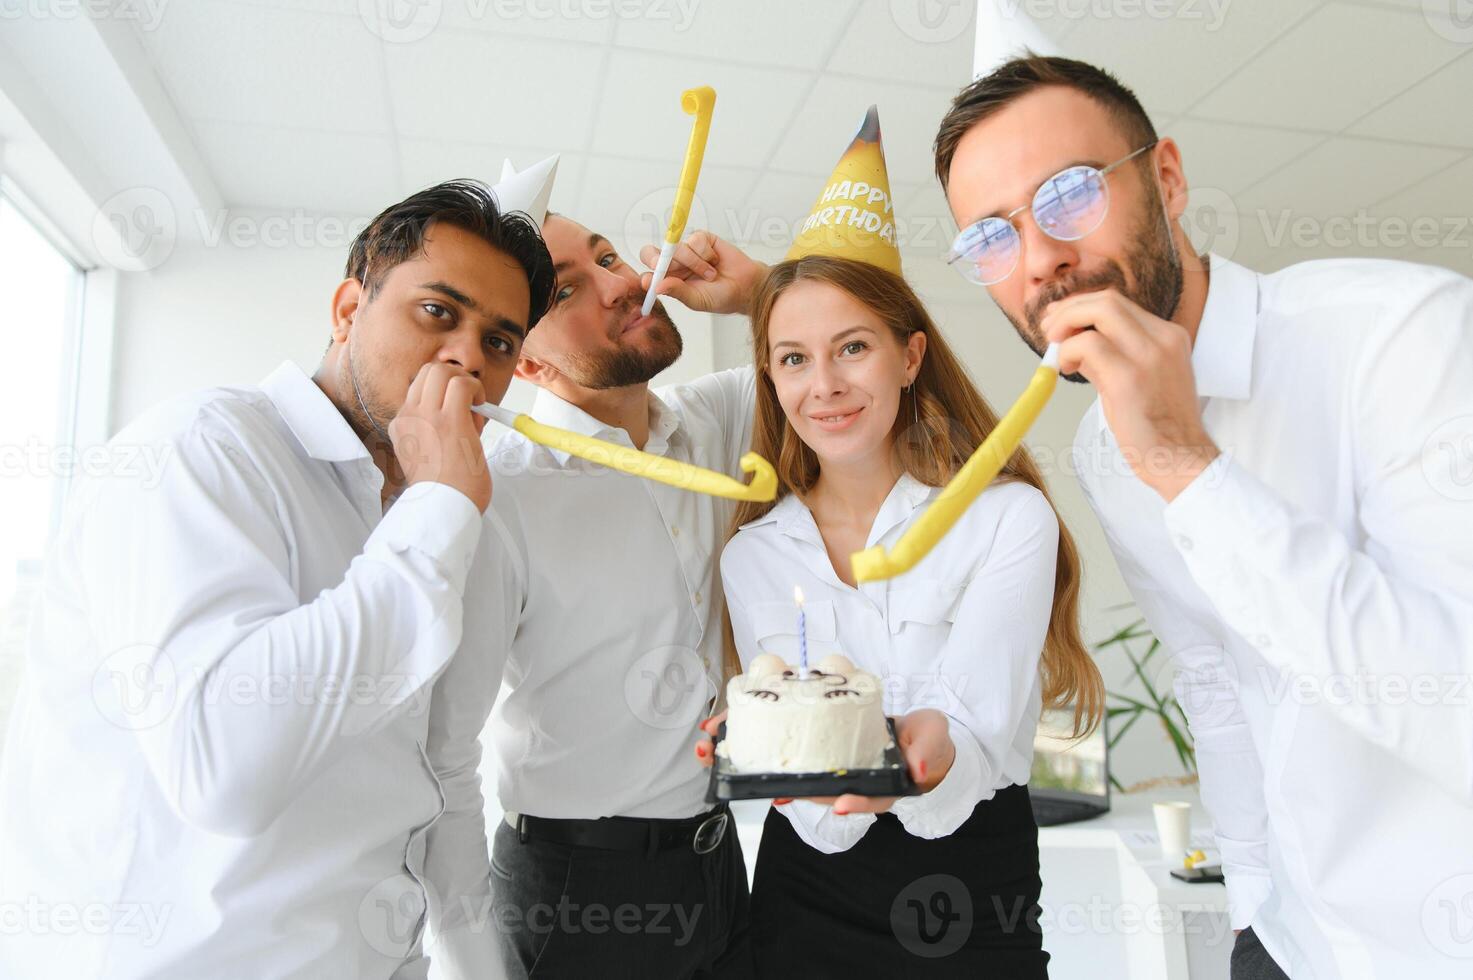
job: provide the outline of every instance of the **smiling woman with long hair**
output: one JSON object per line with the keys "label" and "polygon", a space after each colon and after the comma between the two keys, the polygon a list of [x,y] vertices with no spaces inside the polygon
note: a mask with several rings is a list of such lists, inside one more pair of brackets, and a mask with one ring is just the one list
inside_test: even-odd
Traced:
{"label": "smiling woman with long hair", "polygon": [[1080,565],[1072,538],[1057,518],[1037,466],[1022,448],[934,550],[910,571],[886,582],[854,584],[848,555],[867,546],[895,543],[998,422],[904,278],[865,262],[811,255],[775,266],[756,292],[752,319],[757,390],[753,450],[774,461],[781,482],[776,502],[740,504],[720,566],[729,608],[728,673],[765,650],[787,650],[796,631],[793,586],[804,589],[810,646],[841,653],[878,677],[920,795],[904,799],[779,800],[764,828],[752,899],[751,935],[759,974],[784,976],[852,969],[861,975],[1047,976],[1036,907],[1039,891],[1037,835],[1026,788],[1037,721],[1042,707],[1072,708],[1077,734],[1099,724],[1104,685],[1077,632]]}

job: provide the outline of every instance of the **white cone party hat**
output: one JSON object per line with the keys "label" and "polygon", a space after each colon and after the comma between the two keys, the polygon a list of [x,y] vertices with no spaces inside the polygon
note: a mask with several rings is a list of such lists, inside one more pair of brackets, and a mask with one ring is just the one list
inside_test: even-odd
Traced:
{"label": "white cone party hat", "polygon": [[519,211],[525,213],[540,227],[545,219],[551,192],[556,175],[559,155],[555,154],[518,173],[509,159],[504,161],[500,179],[491,189],[500,207],[503,212]]}

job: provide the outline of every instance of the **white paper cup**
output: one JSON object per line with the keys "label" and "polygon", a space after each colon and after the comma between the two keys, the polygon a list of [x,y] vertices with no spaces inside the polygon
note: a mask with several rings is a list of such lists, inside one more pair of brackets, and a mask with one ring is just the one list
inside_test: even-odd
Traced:
{"label": "white paper cup", "polygon": [[1158,802],[1153,807],[1155,821],[1160,843],[1162,857],[1174,866],[1182,864],[1190,848],[1190,822],[1191,804],[1187,802]]}

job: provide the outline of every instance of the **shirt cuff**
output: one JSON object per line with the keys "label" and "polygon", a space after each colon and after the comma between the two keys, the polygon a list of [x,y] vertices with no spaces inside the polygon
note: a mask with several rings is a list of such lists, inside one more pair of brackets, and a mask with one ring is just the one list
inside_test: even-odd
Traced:
{"label": "shirt cuff", "polygon": [[1271,880],[1267,875],[1259,873],[1235,873],[1233,869],[1225,864],[1224,870],[1229,906],[1231,928],[1240,931],[1251,926],[1259,908],[1268,898],[1272,890]]}
{"label": "shirt cuff", "polygon": [[797,833],[806,843],[823,853],[832,854],[848,850],[862,838],[876,819],[872,813],[837,814],[827,805],[800,799],[778,806]]}
{"label": "shirt cuff", "polygon": [[929,791],[919,796],[901,798],[893,805],[891,810],[911,835],[931,839],[951,835],[969,819],[981,799],[992,794],[982,786],[983,757],[975,736],[965,726],[954,718],[949,718],[949,731],[955,750],[955,757],[945,777]]}
{"label": "shirt cuff", "polygon": [[425,554],[433,560],[458,595],[463,595],[466,579],[472,564],[482,531],[483,517],[472,501],[461,492],[445,484],[422,482],[408,486],[389,509],[369,539],[369,545],[379,544],[396,553],[411,550]]}
{"label": "shirt cuff", "polygon": [[[432,936],[432,944],[427,951],[431,960],[431,980],[504,980],[507,976],[501,950],[500,935],[494,924],[488,921],[474,922],[460,924],[439,936]],[[488,905],[487,914],[494,914]]]}

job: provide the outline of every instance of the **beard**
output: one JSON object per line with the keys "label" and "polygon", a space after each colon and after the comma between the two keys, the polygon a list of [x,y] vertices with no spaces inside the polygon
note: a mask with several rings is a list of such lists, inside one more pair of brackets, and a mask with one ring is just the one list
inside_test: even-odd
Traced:
{"label": "beard", "polygon": [[377,390],[374,371],[365,367],[366,356],[360,356],[359,348],[349,340],[344,356],[339,361],[339,391],[344,393],[345,411],[349,424],[362,439],[374,435],[388,441],[387,426],[398,413],[399,408],[388,403]]}
{"label": "beard", "polygon": [[[662,305],[657,302],[650,313],[655,321],[643,329],[644,336],[628,343],[616,337],[617,349],[594,352],[581,352],[568,355],[559,370],[581,388],[604,390],[646,383],[677,360],[683,349],[682,337]],[[640,304],[636,303],[618,311],[615,323],[622,323]]]}
{"label": "beard", "polygon": [[[1080,293],[1113,288],[1151,314],[1168,321],[1177,310],[1183,287],[1183,272],[1163,213],[1159,192],[1153,183],[1150,189],[1150,199],[1131,237],[1132,243],[1126,252],[1125,263],[1135,284],[1132,288],[1120,263],[1108,259],[1103,269],[1086,274],[1075,274],[1047,283],[1025,308],[1026,325],[1005,312],[1018,334],[1035,353],[1042,357],[1048,345],[1038,325],[1049,305],[1062,298]],[[1088,379],[1078,372],[1064,375],[1065,380],[1077,383],[1088,383]],[[1156,214],[1163,214],[1162,224],[1155,221]]]}

